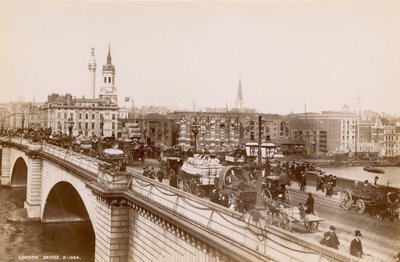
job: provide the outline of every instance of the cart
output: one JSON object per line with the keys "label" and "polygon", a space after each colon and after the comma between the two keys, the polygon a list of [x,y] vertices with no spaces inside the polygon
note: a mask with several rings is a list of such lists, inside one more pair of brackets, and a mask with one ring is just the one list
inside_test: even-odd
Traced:
{"label": "cart", "polygon": [[303,223],[306,230],[311,233],[316,231],[319,225],[319,222],[324,221],[318,215],[318,214],[315,210],[310,214],[301,215],[299,207],[294,207],[287,204],[283,202],[279,202],[272,200],[264,198],[264,202],[267,208],[273,214],[277,215],[278,222],[278,226],[286,230],[292,232],[292,223]]}

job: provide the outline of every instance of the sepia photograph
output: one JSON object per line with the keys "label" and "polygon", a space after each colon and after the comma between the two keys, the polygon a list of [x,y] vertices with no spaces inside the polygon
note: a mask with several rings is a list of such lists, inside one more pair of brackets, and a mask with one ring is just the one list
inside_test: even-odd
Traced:
{"label": "sepia photograph", "polygon": [[298,0],[220,1],[50,0],[0,0],[0,261],[10,262],[31,261],[131,262],[144,261],[186,262],[233,261],[320,262],[358,261],[363,262],[400,262],[400,0]]}

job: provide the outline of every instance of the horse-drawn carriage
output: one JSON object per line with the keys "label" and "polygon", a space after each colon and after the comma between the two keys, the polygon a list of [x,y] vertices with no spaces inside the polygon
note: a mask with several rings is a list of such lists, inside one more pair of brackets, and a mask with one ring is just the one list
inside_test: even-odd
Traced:
{"label": "horse-drawn carriage", "polygon": [[265,183],[263,183],[263,196],[264,196],[269,199],[275,199],[279,198],[282,202],[289,204],[290,199],[290,195],[288,189],[287,191],[286,187],[281,185],[281,178],[278,176],[266,176],[265,179]]}
{"label": "horse-drawn carriage", "polygon": [[156,175],[157,177],[161,176],[163,178],[169,178],[174,175],[179,173],[179,171],[183,163],[183,158],[174,156],[161,156],[159,159],[159,168],[160,168]]}
{"label": "horse-drawn carriage", "polygon": [[219,203],[227,207],[233,208],[235,210],[243,213],[249,211],[253,209],[256,203],[257,192],[254,183],[251,182],[250,172],[241,167],[235,166],[224,166],[221,171],[218,178],[215,183],[216,193],[219,194]]}
{"label": "horse-drawn carriage", "polygon": [[353,206],[355,206],[356,210],[359,214],[363,214],[365,212],[369,212],[370,214],[378,216],[382,218],[386,217],[391,221],[395,218],[399,217],[400,210],[399,199],[400,195],[400,191],[390,187],[380,186],[375,186],[368,183],[355,183],[352,187],[343,189],[340,196],[341,204],[340,204],[343,209],[348,210]]}
{"label": "horse-drawn carriage", "polygon": [[220,163],[218,159],[212,155],[205,154],[205,155],[200,154],[196,154],[192,157],[189,157],[183,164],[179,172],[179,177],[183,182],[183,187],[184,191],[189,192],[193,194],[201,197],[209,195],[214,188],[214,183],[216,178],[218,178],[219,174],[223,167]]}
{"label": "horse-drawn carriage", "polygon": [[107,165],[103,166],[105,168],[112,171],[125,171],[126,167],[124,160],[125,158],[125,154],[123,150],[112,148],[107,148],[102,150],[99,159],[107,163]]}

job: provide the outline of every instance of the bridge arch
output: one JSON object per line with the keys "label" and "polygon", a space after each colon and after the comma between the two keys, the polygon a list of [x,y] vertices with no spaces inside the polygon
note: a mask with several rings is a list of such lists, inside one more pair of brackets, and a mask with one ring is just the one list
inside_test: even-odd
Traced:
{"label": "bridge arch", "polygon": [[27,186],[28,170],[27,164],[24,158],[20,157],[18,157],[15,162],[11,173],[11,186]]}
{"label": "bridge arch", "polygon": [[96,233],[95,226],[96,213],[95,206],[96,208],[95,200],[89,189],[85,185],[83,182],[71,176],[67,179],[65,179],[66,172],[61,170],[56,174],[47,178],[43,186],[41,217],[43,222],[55,222],[78,221],[87,221],[91,223],[91,227],[94,233]]}

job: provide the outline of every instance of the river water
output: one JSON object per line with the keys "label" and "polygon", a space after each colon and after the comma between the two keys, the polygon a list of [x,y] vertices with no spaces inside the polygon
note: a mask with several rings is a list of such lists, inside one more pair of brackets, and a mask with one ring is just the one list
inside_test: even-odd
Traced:
{"label": "river water", "polygon": [[94,261],[94,236],[91,224],[90,222],[56,223],[26,222],[18,223],[6,221],[10,212],[23,207],[23,203],[25,199],[25,192],[26,188],[18,188],[0,187],[0,261],[54,261],[56,257],[49,256],[58,256],[58,259],[65,261]]}
{"label": "river water", "polygon": [[343,166],[341,167],[329,167],[323,168],[321,169],[327,173],[325,174],[331,174],[337,177],[346,178],[353,180],[362,181],[368,180],[369,182],[373,182],[375,176],[379,176],[378,185],[389,185],[393,187],[400,188],[400,167],[393,166],[387,167],[378,167],[385,171],[385,173],[381,174],[364,171],[362,166]]}

